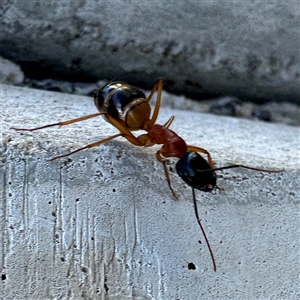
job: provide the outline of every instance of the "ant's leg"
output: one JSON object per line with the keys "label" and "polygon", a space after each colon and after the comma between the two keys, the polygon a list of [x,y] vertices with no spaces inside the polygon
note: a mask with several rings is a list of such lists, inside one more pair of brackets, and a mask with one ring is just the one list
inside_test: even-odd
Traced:
{"label": "ant's leg", "polygon": [[163,127],[168,128],[169,128],[175,118],[175,116],[171,116],[169,120],[163,125]]}
{"label": "ant's leg", "polygon": [[213,169],[214,168],[214,164],[212,160],[211,156],[208,151],[203,148],[188,145],[187,147],[187,151],[193,151],[203,153],[207,155],[208,162],[209,166]]}
{"label": "ant's leg", "polygon": [[161,98],[163,83],[163,79],[161,78],[159,78],[154,85],[147,99],[148,103],[150,101],[154,93],[157,91],[155,106],[153,114],[147,125],[147,126],[151,127],[155,122],[157,118],[159,111],[161,102]]}
{"label": "ant's leg", "polygon": [[51,124],[46,125],[39,127],[29,129],[21,128],[20,128],[13,127],[9,128],[17,131],[33,131],[43,129],[48,127],[57,126],[61,126],[68,125],[73,123],[82,121],[99,116],[103,114],[104,113],[96,113],[94,114],[93,114],[78,118],[61,122],[59,122]]}
{"label": "ant's leg", "polygon": [[85,149],[95,147],[107,142],[119,136],[123,136],[125,138],[131,143],[136,146],[143,146],[143,143],[137,138],[124,126],[116,120],[109,115],[110,114],[105,113],[104,115],[109,122],[121,132],[117,134],[97,142],[93,143],[81,148],[67,154],[59,156],[57,156],[51,159],[51,161],[60,158],[67,156]]}
{"label": "ant's leg", "polygon": [[65,157],[80,151],[86,149],[98,146],[107,142],[117,137],[122,136],[122,133],[119,133],[107,138],[100,141],[95,142],[87,145],[83,147],[66,154],[54,157],[49,160],[52,161],[60,158]]}
{"label": "ant's leg", "polygon": [[108,121],[121,132],[123,137],[125,138],[131,143],[136,146],[143,146],[143,143],[131,133],[131,131],[115,119],[109,115],[110,114],[105,113],[105,116]]}
{"label": "ant's leg", "polygon": [[157,160],[163,164],[163,166],[165,174],[167,181],[167,182],[172,193],[175,198],[178,199],[178,198],[172,186],[171,187],[171,182],[170,177],[166,164],[166,160],[161,156],[160,151],[159,149],[156,154],[156,156]]}

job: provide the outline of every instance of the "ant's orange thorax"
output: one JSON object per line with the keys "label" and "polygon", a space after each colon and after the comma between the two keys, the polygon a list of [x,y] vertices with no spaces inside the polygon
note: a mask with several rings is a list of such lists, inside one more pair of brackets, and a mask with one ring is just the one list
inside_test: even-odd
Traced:
{"label": "ant's orange thorax", "polygon": [[154,124],[148,132],[148,136],[151,142],[155,144],[163,144],[163,146],[160,151],[161,154],[165,157],[176,157],[181,158],[187,151],[187,146],[184,140],[173,131],[163,126],[158,124]]}

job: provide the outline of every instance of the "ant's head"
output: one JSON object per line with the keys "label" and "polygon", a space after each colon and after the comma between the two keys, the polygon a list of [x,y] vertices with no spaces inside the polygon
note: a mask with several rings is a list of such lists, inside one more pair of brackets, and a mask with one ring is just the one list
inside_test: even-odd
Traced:
{"label": "ant's head", "polygon": [[207,161],[200,155],[194,151],[187,151],[184,156],[180,158],[176,164],[176,170],[179,176],[189,185],[194,188],[202,191],[207,192],[211,191],[216,188],[216,179],[217,177],[214,171],[210,171],[202,172],[205,170],[211,170],[211,168]]}

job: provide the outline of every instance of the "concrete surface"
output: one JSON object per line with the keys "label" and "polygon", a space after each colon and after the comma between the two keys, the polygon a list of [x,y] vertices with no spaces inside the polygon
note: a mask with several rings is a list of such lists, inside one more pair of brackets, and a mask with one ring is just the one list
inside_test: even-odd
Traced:
{"label": "concrete surface", "polygon": [[198,99],[208,94],[219,95],[232,95],[236,97],[292,101],[299,103],[299,88],[300,8],[299,1],[211,1],[131,1],[125,0],[103,1],[93,0],[83,1],[4,1],[0,8],[0,24],[1,28],[0,55],[21,65],[27,77],[52,78],[80,81],[118,78],[150,89],[154,80],[158,77],[166,77],[165,87],[174,93],[189,95]]}
{"label": "concrete surface", "polygon": [[[1,85],[1,192],[0,221],[1,245],[0,250],[1,264],[0,299],[254,299],[299,299],[299,190],[299,128],[162,108],[158,121],[163,124],[172,114],[177,116],[171,127],[189,143],[208,149],[218,166],[239,163],[272,169],[285,169],[284,173],[272,174],[235,169],[220,172],[219,185],[226,189],[212,194],[197,192],[199,211],[216,259],[218,271],[214,273],[208,250],[194,216],[191,190],[174,172],[174,160],[170,163],[172,182],[180,200],[174,200],[165,180],[162,167],[155,159],[156,147],[146,149],[135,147],[120,138],[97,148],[83,151],[58,161],[50,162],[49,158],[112,135],[117,131],[101,118],[94,119],[60,128],[50,128],[30,133],[19,133],[8,129],[12,126],[33,127],[96,112],[91,98]],[[189,268],[189,263],[195,264],[195,270]]]}

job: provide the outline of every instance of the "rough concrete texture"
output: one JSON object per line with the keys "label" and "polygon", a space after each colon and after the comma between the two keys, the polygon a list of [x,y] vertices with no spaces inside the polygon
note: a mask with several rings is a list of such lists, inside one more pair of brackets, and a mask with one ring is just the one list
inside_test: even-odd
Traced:
{"label": "rough concrete texture", "polygon": [[174,171],[174,160],[170,165],[172,183],[180,198],[175,201],[167,185],[162,167],[155,159],[156,147],[146,149],[133,146],[121,138],[98,147],[52,162],[48,159],[118,132],[111,125],[98,118],[60,128],[54,127],[30,133],[22,133],[9,130],[10,126],[33,127],[94,113],[95,109],[91,98],[1,85],[2,112],[1,173],[1,196],[0,219],[1,245],[0,250],[2,278],[0,292],[0,299],[224,299],[299,299],[299,190],[299,127],[261,123],[163,108],[157,121],[162,124],[172,115],[177,116],[171,127],[189,143],[209,149],[218,167],[236,162],[269,169],[285,169],[283,173],[272,174],[236,169],[219,172],[219,183],[225,190],[212,193],[196,192],[201,218],[215,255],[218,271],[214,273],[208,250],[194,216],[191,188],[185,185]]}
{"label": "rough concrete texture", "polygon": [[149,88],[157,77],[166,77],[165,87],[175,93],[182,93],[198,98],[210,95],[231,95],[244,98],[262,98],[299,102],[299,89],[300,7],[298,1],[201,1],[129,1],[125,0],[105,1],[90,0],[86,1],[5,1],[1,7],[1,27],[0,54],[20,64],[27,76],[55,78],[61,77],[79,81],[117,78]]}

